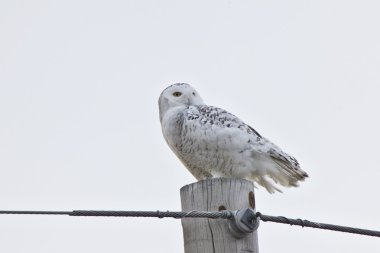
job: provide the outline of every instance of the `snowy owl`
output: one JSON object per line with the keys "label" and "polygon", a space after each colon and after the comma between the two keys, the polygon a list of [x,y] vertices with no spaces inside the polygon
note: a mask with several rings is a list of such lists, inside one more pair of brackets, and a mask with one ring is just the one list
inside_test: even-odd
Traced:
{"label": "snowy owl", "polygon": [[262,136],[258,132],[234,115],[220,108],[206,105],[196,90],[187,83],[176,83],[164,89],[159,98],[159,114],[163,135],[169,146],[197,180],[219,177],[242,178],[252,180],[266,188],[268,192],[273,193],[281,190],[274,185],[276,183],[286,187],[298,186],[298,182],[303,180],[309,175],[301,169],[296,159],[284,152],[274,144]]}

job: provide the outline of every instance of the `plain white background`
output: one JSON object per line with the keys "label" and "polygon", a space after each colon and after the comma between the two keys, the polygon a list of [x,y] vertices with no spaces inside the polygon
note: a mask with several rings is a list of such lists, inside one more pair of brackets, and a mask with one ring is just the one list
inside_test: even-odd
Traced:
{"label": "plain white background", "polygon": [[[21,1],[1,0],[0,5],[0,210],[63,210],[86,209],[121,210],[180,210],[179,188],[196,181],[171,152],[162,138],[158,115],[157,99],[163,88],[175,82],[187,82],[196,87],[206,103],[229,110],[299,160],[311,177],[297,189],[285,189],[284,193],[271,195],[261,188],[256,191],[257,208],[263,213],[380,230],[379,177],[380,40],[379,27],[379,1],[301,1],[244,1],[240,0],[196,1],[71,1]],[[183,252],[182,228],[179,220],[146,218],[88,218],[48,216],[12,216],[0,215],[0,251],[9,253],[28,252]],[[260,252],[379,252],[380,240],[375,238],[268,223],[262,223],[259,229]]]}

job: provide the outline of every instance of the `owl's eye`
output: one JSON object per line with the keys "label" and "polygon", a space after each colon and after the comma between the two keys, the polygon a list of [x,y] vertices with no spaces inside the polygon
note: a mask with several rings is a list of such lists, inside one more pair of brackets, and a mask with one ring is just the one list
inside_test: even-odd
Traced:
{"label": "owl's eye", "polygon": [[174,92],[173,95],[175,97],[179,97],[183,94],[180,92]]}
{"label": "owl's eye", "polygon": [[196,97],[196,93],[195,92],[192,93],[194,97],[195,95]]}

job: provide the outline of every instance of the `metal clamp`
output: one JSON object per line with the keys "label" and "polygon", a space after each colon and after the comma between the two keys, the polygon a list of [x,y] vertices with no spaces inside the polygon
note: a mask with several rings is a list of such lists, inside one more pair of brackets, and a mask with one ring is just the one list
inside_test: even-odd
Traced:
{"label": "metal clamp", "polygon": [[248,208],[243,208],[245,209],[238,210],[234,212],[234,216],[229,222],[229,229],[235,238],[242,238],[246,236],[246,235],[255,231],[256,231],[259,226],[259,219],[255,217],[255,213],[252,209]]}

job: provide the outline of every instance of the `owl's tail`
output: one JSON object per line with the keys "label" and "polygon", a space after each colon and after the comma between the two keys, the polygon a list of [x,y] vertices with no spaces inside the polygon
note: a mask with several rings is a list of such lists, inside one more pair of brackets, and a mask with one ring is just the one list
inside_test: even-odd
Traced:
{"label": "owl's tail", "polygon": [[300,181],[304,181],[308,174],[304,171],[299,168],[295,168],[290,166],[290,164],[276,160],[268,159],[263,159],[259,170],[254,170],[248,178],[253,180],[266,189],[269,193],[282,192],[280,189],[275,186],[275,183],[285,187],[298,187]]}

